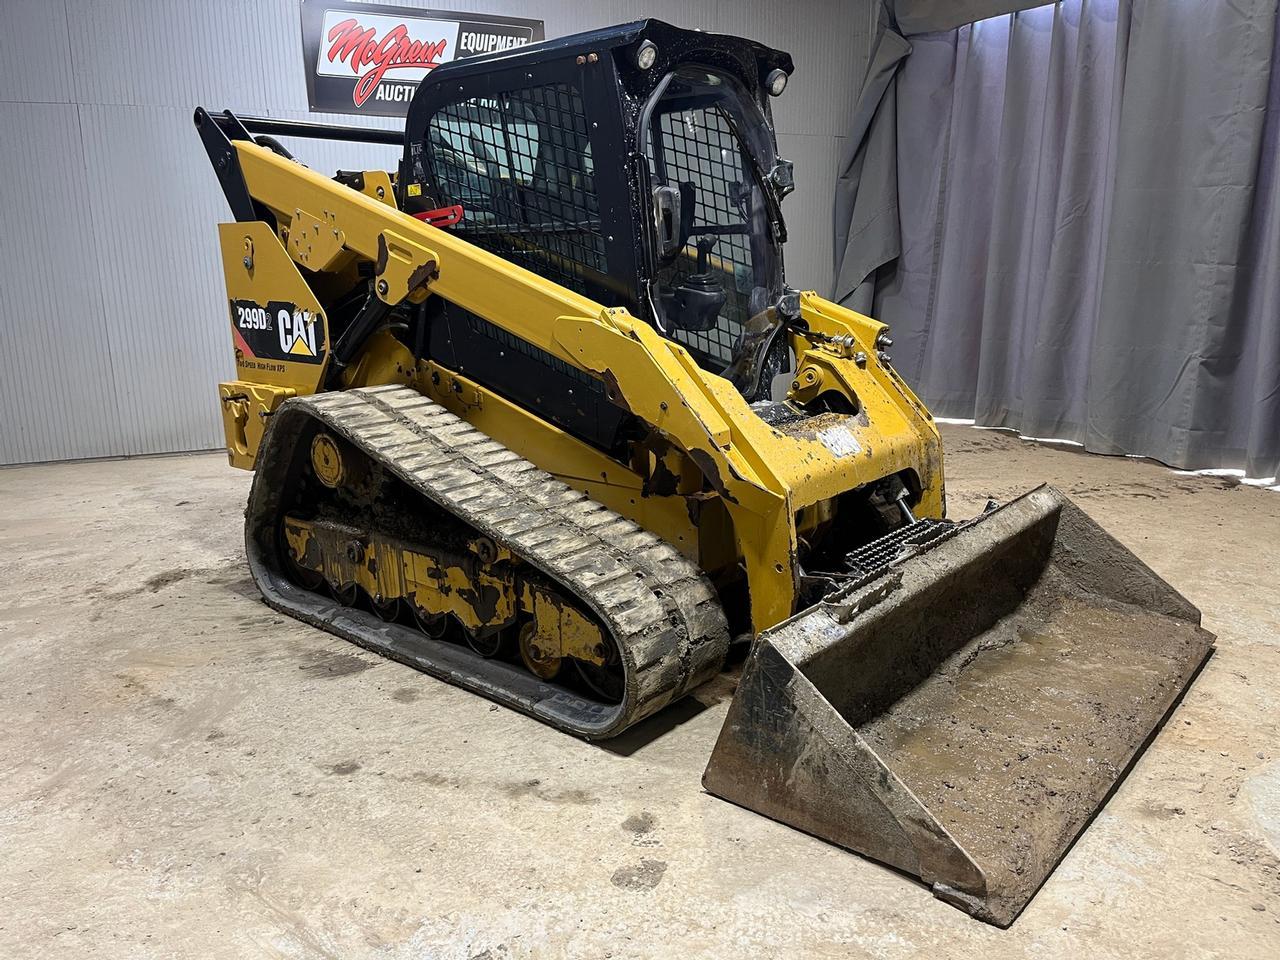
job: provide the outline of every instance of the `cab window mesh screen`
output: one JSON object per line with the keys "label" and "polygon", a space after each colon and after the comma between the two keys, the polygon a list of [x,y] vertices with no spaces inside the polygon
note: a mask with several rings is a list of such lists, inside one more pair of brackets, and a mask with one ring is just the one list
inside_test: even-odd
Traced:
{"label": "cab window mesh screen", "polygon": [[465,218],[454,230],[469,241],[577,292],[599,297],[598,289],[607,282],[607,267],[586,118],[581,98],[574,87],[559,83],[511,91],[494,98],[472,98],[442,108],[433,116],[428,129],[427,153],[441,204],[462,204]]}
{"label": "cab window mesh screen", "polygon": [[[744,170],[740,144],[720,107],[665,112],[657,116],[658,139],[667,183],[692,183],[695,189],[694,221],[689,244],[675,262],[663,272],[663,281],[675,285],[697,269],[696,239],[711,233],[698,228],[743,226],[747,175]],[[710,269],[726,274],[724,286],[727,298],[716,327],[707,331],[675,330],[673,337],[696,351],[725,365],[731,358],[741,327],[749,318],[749,283],[744,293],[738,281],[752,277],[752,260],[748,234],[744,229],[740,232],[715,231],[716,239],[707,259]]]}

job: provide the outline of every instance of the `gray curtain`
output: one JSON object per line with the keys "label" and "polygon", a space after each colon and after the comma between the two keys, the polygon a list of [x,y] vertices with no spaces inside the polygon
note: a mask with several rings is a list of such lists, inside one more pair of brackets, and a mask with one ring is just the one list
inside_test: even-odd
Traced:
{"label": "gray curtain", "polygon": [[871,0],[878,3],[877,23],[872,52],[851,120],[834,199],[834,295],[837,300],[869,306],[872,290],[869,279],[876,269],[899,255],[900,247],[896,169],[896,74],[913,49],[906,37],[945,30],[1002,13],[1043,5],[1047,0]]}
{"label": "gray curtain", "polygon": [[[1275,0],[1190,4],[1120,0],[1070,0],[910,39],[911,55],[895,64],[879,103],[892,105],[891,131],[880,108],[869,119],[842,198],[851,228],[837,266],[837,297],[893,325],[895,364],[941,416],[973,417],[981,424],[1013,427],[1025,435],[1070,438],[1097,452],[1147,455],[1182,468],[1237,467],[1254,476],[1274,476],[1280,463],[1280,181],[1275,167],[1280,107]],[[895,159],[889,176],[872,162],[886,149]]]}

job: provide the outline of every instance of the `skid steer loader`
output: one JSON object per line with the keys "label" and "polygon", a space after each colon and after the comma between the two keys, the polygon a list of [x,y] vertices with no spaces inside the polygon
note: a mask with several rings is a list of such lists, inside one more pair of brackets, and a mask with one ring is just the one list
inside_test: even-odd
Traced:
{"label": "skid steer loader", "polygon": [[[246,514],[247,562],[267,602],[279,610],[586,739],[611,738],[717,675],[736,642],[750,652],[703,782],[716,795],[922,878],[936,894],[980,918],[1007,926],[1025,905],[1155,731],[1212,649],[1195,608],[1056,491],[1044,486],[963,523],[946,520],[941,443],[930,414],[893,369],[886,326],[784,282],[782,200],[794,186],[792,165],[778,155],[769,105],[794,69],[788,55],[753,42],[645,21],[441,65],[417,88],[403,133],[197,112],[194,120],[235,219],[219,226],[237,378],[218,387],[231,464],[255,471]],[[404,145],[398,169],[321,174],[289,154],[281,135]]]}

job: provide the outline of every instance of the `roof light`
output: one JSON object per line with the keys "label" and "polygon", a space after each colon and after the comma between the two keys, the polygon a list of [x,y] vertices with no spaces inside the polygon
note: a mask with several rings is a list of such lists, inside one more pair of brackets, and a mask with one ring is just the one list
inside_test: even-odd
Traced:
{"label": "roof light", "polygon": [[647,70],[651,68],[656,61],[657,53],[657,48],[655,44],[649,40],[645,40],[638,46],[635,56],[635,62],[637,67],[641,70]]}
{"label": "roof light", "polygon": [[788,80],[788,76],[786,72],[780,68],[774,68],[767,76],[765,81],[767,90],[771,96],[776,97],[780,96],[785,89]]}

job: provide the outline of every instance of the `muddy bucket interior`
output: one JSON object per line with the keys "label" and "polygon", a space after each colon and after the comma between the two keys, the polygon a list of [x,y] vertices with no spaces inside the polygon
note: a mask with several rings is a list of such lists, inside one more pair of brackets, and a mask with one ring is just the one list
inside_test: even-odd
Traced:
{"label": "muddy bucket interior", "polygon": [[758,638],[703,780],[711,793],[918,876],[940,897],[989,922],[1006,927],[1025,906],[1161,724],[1212,649],[1212,636],[1199,627],[1199,611],[1053,488],[1041,487],[977,519],[863,586],[838,593]]}

